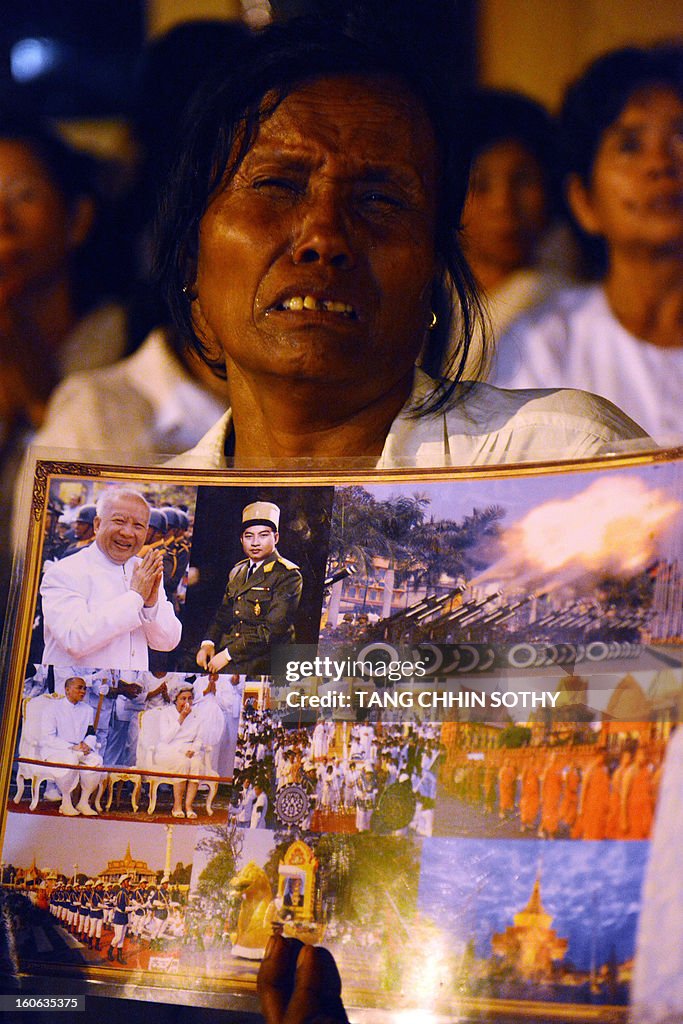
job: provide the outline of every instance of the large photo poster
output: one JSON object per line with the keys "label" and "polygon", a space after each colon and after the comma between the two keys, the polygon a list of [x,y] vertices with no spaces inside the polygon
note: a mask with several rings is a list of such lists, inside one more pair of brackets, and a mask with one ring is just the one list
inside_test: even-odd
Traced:
{"label": "large photo poster", "polygon": [[[635,977],[651,957],[643,904],[652,837],[672,808],[668,768],[683,698],[682,626],[683,484],[678,451],[660,455],[508,470],[395,472],[344,478],[298,477],[38,464],[16,613],[4,661],[1,885],[15,925],[18,971],[35,981],[58,978],[109,985],[114,992],[172,990],[180,1001],[253,1011],[257,968],[272,933],[327,946],[338,961],[348,1010],[358,1020],[394,1021],[418,1012],[439,1019],[626,1019]],[[660,885],[675,916],[679,898],[674,880],[662,877]]]}

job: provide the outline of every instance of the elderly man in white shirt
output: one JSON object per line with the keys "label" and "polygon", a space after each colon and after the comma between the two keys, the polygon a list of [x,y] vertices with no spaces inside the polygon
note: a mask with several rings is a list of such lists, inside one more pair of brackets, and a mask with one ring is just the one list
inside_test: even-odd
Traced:
{"label": "elderly man in white shirt", "polygon": [[[102,759],[96,751],[96,739],[94,725],[94,710],[84,700],[87,689],[85,679],[73,677],[65,682],[65,697],[51,702],[44,722],[45,730],[40,743],[41,756],[47,761],[73,765],[74,768],[54,769],[55,782],[62,796],[59,812],[67,816],[93,816],[97,813],[90,805],[90,797],[100,783],[101,773],[89,771],[76,766],[102,766]],[[80,781],[80,791],[79,802],[74,807],[71,794]]]}
{"label": "elderly man in white shirt", "polygon": [[44,663],[58,666],[71,665],[107,668],[147,670],[148,666],[148,646],[161,651],[172,651],[180,641],[181,625],[162,587],[163,569],[161,551],[151,549],[141,558],[136,557],[145,541],[151,507],[137,491],[125,488],[112,488],[105,491],[97,503],[97,515],[94,521],[95,542],[68,559],[47,565],[41,587],[44,621]]}

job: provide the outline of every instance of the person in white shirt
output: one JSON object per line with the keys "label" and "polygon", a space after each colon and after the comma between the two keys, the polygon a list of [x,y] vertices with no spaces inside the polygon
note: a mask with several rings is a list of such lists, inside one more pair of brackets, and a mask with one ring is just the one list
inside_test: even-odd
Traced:
{"label": "person in white shirt", "polygon": [[216,696],[222,710],[226,729],[224,739],[220,749],[218,761],[218,773],[223,778],[229,778],[233,776],[239,726],[246,678],[239,675],[219,675],[216,679]]}
{"label": "person in white shirt", "polygon": [[268,797],[260,781],[256,781],[254,785],[254,791],[256,798],[252,807],[250,823],[250,828],[262,829],[266,829],[266,817],[268,809]]}
{"label": "person in white shirt", "polygon": [[[94,724],[94,711],[84,700],[87,689],[85,679],[73,677],[66,681],[64,697],[50,702],[44,721],[45,730],[40,743],[41,756],[47,761],[73,765],[74,769],[64,768],[54,769],[54,779],[62,797],[59,812],[67,816],[93,816],[98,813],[90,805],[90,798],[101,780],[100,772],[87,771],[87,767],[102,766],[102,759],[97,752]],[[80,782],[80,795],[77,805],[73,805],[71,794]]]}
{"label": "person in white shirt", "polygon": [[244,782],[239,805],[237,809],[237,820],[238,824],[248,826],[251,820],[253,807],[256,800],[256,792],[251,780],[247,777]]}
{"label": "person in white shirt", "polygon": [[[467,119],[466,132],[473,151],[473,166],[463,214],[463,243],[466,257],[484,297],[492,338],[494,342],[518,315],[538,305],[555,291],[569,283],[571,276],[571,255],[561,264],[544,246],[544,240],[559,242],[563,226],[566,237],[568,229],[555,218],[560,206],[556,177],[557,149],[554,124],[546,110],[531,98],[513,91],[481,88],[463,98]],[[563,254],[572,248],[565,236],[562,241]]]}
{"label": "person in white shirt", "polygon": [[[193,684],[182,679],[170,692],[173,703],[159,711],[159,739],[155,753],[155,763],[162,771],[178,773],[184,775],[205,775],[206,764],[204,749],[206,745],[204,732],[205,724],[202,717],[193,709]],[[172,782],[174,798],[172,817],[197,818],[192,805],[198,789],[198,781],[184,778]]]}
{"label": "person in white shirt", "polygon": [[180,641],[181,625],[164,591],[162,553],[151,549],[141,558],[136,557],[145,542],[150,508],[143,496],[132,489],[112,488],[104,491],[97,504],[94,544],[62,561],[47,564],[40,590],[43,602],[44,630],[43,662],[47,664],[147,670],[148,666],[148,646],[161,651],[172,651]]}
{"label": "person in white shirt", "polygon": [[683,326],[683,150],[680,125],[683,118],[683,47],[616,50],[595,61],[568,93],[560,120],[565,143],[568,200],[575,218],[599,261],[600,283],[561,291],[543,307],[516,320],[501,338],[492,380],[498,386],[518,388],[555,387],[584,388],[610,400],[639,422],[655,439],[677,443],[683,433]]}
{"label": "person in white shirt", "polygon": [[[238,62],[196,109],[166,195],[157,253],[163,290],[179,332],[230,381],[230,411],[203,440],[175,464],[202,466],[292,464],[295,459],[364,459],[382,467],[396,464],[465,465],[590,456],[643,437],[643,431],[608,403],[579,392],[508,392],[463,380],[480,303],[461,248],[459,226],[469,175],[469,143],[455,127],[447,94],[422,78],[418,68],[395,62],[389,53],[368,53],[333,31],[313,40],[315,30],[298,28],[298,37],[263,32],[246,62]],[[454,305],[462,323],[460,343],[453,349],[451,327]],[[253,127],[238,150],[232,146],[246,120]],[[273,89],[279,98],[266,115],[262,101]]]}
{"label": "person in white shirt", "polygon": [[211,748],[210,759],[211,769],[220,775],[219,764],[222,751],[226,744],[226,727],[223,710],[217,696],[217,676],[208,675],[201,675],[196,678],[193,684],[193,712],[199,716],[202,723],[202,734],[204,741]]}

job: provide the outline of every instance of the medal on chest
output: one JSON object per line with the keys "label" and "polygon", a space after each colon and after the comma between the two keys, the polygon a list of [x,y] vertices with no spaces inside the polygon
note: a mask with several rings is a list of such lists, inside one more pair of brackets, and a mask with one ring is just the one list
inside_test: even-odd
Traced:
{"label": "medal on chest", "polygon": [[261,615],[261,608],[259,600],[257,599],[254,605],[253,612],[254,610],[254,615],[258,617],[259,616]]}

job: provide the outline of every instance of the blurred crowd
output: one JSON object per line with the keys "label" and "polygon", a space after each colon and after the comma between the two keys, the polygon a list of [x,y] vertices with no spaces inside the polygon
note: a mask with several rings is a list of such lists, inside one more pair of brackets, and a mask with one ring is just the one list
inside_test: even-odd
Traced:
{"label": "blurred crowd", "polygon": [[[530,97],[507,91],[480,88],[462,96],[466,146],[473,162],[462,228],[465,251],[483,296],[495,352],[488,379],[502,387],[578,387],[610,398],[657,439],[678,438],[683,422],[678,394],[683,375],[683,47],[674,44],[622,49],[600,56],[568,89],[557,118]],[[139,463],[192,448],[228,403],[228,385],[176,339],[153,279],[153,222],[176,145],[182,134],[182,113],[208,73],[226,69],[250,44],[249,30],[238,22],[200,21],[180,24],[149,44],[138,68],[131,126],[138,157],[125,188],[105,163],[69,145],[55,129],[35,119],[0,112],[0,495],[3,529],[0,544],[6,586],[9,562],[8,523],[18,474],[28,443],[83,453],[118,452]]]}
{"label": "blurred crowd", "polygon": [[[461,229],[464,249],[483,298],[488,322],[480,328],[481,351],[488,333],[495,343],[487,379],[503,388],[582,388],[612,400],[658,441],[678,441],[683,433],[683,128],[683,45],[670,43],[641,48],[628,47],[600,55],[569,87],[556,117],[530,97],[507,91],[480,88],[461,95],[457,122],[472,169]],[[229,384],[217,358],[213,370],[178,340],[155,284],[153,224],[163,213],[164,184],[195,95],[207,78],[250,52],[250,31],[235,21],[186,22],[150,43],[139,65],[130,123],[137,155],[123,182],[106,163],[70,145],[52,124],[0,109],[0,606],[5,604],[11,558],[10,521],[28,445],[85,459],[125,454],[127,464],[158,460],[195,446],[229,404]],[[276,783],[296,777],[295,762],[309,759],[318,808],[360,810],[359,831],[368,827],[361,813],[376,803],[380,767],[391,784],[404,779],[424,814],[417,832],[430,835],[438,747],[431,736],[415,736],[415,750],[387,749],[363,758],[361,736],[346,760],[318,753],[325,738],[310,736],[310,745],[277,746],[281,763],[274,760],[275,729],[258,712],[245,714],[245,744],[236,764],[235,815],[241,824],[263,829],[272,823]],[[545,769],[545,799],[536,766],[522,777],[483,774],[481,797],[490,812],[513,813],[517,804],[527,831],[552,836],[574,824],[561,810],[563,795],[579,802],[569,809],[585,830],[588,784],[601,782],[599,806],[618,833],[649,834],[652,799],[638,780],[650,778],[644,754],[635,751],[620,775],[597,763],[581,774],[570,765]],[[93,507],[63,509],[53,533],[51,557],[68,557],[92,540]],[[158,510],[150,545],[187,530],[187,522],[173,523],[170,510]],[[361,761],[370,766],[367,800],[358,798]],[[160,677],[153,676],[146,692],[156,693]],[[207,707],[214,701],[201,680]],[[188,555],[178,547],[176,564]]]}

